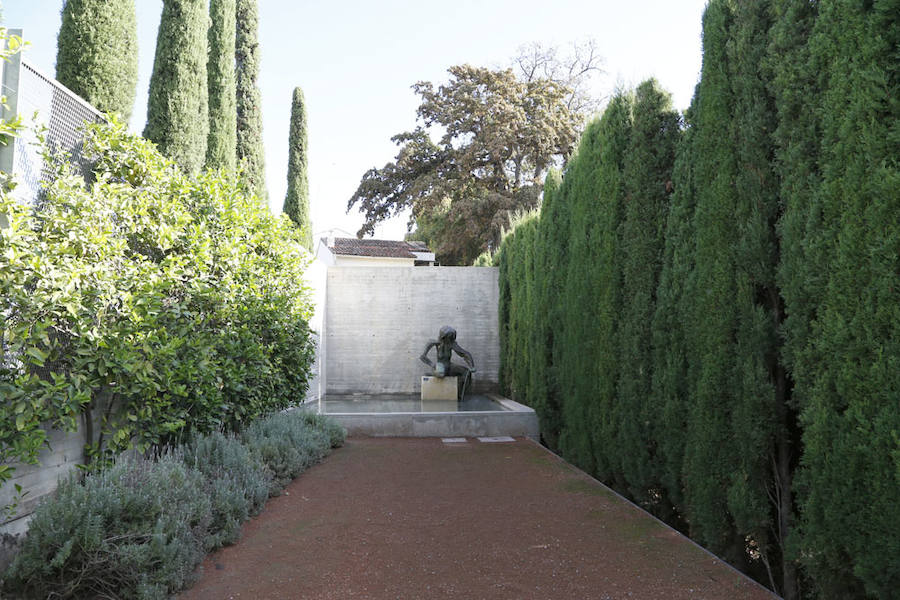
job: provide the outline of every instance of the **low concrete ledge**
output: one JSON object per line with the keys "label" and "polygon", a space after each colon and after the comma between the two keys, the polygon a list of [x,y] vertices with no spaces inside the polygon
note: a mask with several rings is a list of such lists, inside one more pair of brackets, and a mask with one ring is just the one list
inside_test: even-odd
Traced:
{"label": "low concrete ledge", "polygon": [[440,412],[420,413],[405,412],[387,413],[328,413],[328,416],[334,419],[347,429],[350,435],[362,435],[376,437],[490,437],[501,436],[524,437],[539,441],[539,428],[537,416],[533,409],[503,397],[492,394],[487,394],[491,399],[503,406],[505,410],[489,411]]}

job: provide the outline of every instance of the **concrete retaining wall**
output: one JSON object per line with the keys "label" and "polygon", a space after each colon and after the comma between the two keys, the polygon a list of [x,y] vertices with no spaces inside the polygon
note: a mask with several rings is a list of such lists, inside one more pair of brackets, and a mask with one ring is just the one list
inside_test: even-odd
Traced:
{"label": "concrete retaining wall", "polygon": [[[418,359],[429,340],[436,339],[440,328],[451,324],[457,331],[457,342],[472,354],[477,368],[475,389],[489,391],[497,387],[499,369],[498,284],[498,269],[465,267],[329,267],[327,279],[324,343],[326,393],[419,393],[421,376],[429,369]],[[434,349],[429,358],[435,359]],[[454,362],[463,362],[454,356]]]}
{"label": "concrete retaining wall", "polygon": [[17,535],[27,531],[31,513],[40,501],[56,490],[59,481],[76,471],[76,465],[84,463],[83,450],[86,440],[83,430],[73,433],[68,433],[52,429],[47,432],[47,445],[39,454],[39,464],[35,465],[16,463],[11,464],[15,469],[12,479],[4,483],[0,489],[0,507],[11,504],[16,498],[15,484],[20,485],[24,494],[19,501],[15,514],[9,519],[2,515],[0,523],[0,571],[6,568],[17,548],[11,540],[3,538],[2,534]]}

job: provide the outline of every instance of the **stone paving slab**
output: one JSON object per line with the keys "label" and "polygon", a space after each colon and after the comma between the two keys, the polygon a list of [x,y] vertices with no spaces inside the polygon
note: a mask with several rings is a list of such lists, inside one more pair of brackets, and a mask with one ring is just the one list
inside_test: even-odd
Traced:
{"label": "stone paving slab", "polygon": [[352,438],[333,455],[295,480],[281,497],[271,499],[261,515],[245,524],[240,542],[207,557],[195,586],[179,596],[180,600],[297,598],[312,599],[362,598],[569,599],[771,599],[775,596],[681,535],[528,439],[519,439],[511,443],[482,443],[471,437],[463,443],[445,443],[439,438]]}

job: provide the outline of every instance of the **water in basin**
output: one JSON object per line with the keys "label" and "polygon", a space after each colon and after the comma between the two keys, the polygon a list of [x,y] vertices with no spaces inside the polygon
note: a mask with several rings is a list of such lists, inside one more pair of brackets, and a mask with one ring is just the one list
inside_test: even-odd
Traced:
{"label": "water in basin", "polygon": [[504,411],[509,410],[499,403],[486,396],[478,394],[467,394],[463,402],[451,401],[422,401],[419,394],[351,395],[327,394],[321,403],[321,411],[327,414],[370,413],[411,413],[436,412]]}

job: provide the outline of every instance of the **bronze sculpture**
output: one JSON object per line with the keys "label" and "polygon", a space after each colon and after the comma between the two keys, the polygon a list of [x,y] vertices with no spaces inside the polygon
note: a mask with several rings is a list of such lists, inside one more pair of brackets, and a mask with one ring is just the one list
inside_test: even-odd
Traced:
{"label": "bronze sculpture", "polygon": [[[440,329],[438,340],[432,340],[426,346],[419,360],[433,368],[435,376],[442,378],[446,376],[461,376],[461,382],[458,388],[458,400],[463,400],[466,389],[471,383],[471,375],[476,372],[474,361],[471,354],[456,343],[456,330],[449,326],[445,326]],[[453,351],[466,362],[467,366],[462,366],[451,361]],[[427,356],[432,347],[436,348],[437,359],[436,363],[431,361]]]}

